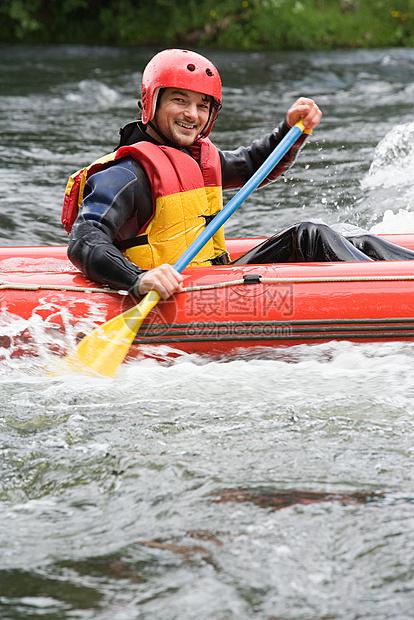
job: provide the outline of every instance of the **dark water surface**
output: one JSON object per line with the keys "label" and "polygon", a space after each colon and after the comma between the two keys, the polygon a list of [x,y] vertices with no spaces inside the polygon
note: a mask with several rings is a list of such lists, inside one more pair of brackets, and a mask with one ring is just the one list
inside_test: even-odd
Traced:
{"label": "dark water surface", "polygon": [[[121,368],[116,378],[47,377],[42,367],[47,357],[10,359],[7,350],[0,350],[0,620],[44,619],[151,620],[339,619],[406,620],[414,618],[414,351],[411,343],[361,345],[340,342],[283,349],[222,361],[182,355],[173,364],[144,358]],[[310,217],[332,222],[345,221],[386,232],[413,231],[414,118],[414,49],[321,53],[208,53],[222,74],[225,102],[211,137],[221,149],[246,144],[278,122],[299,95],[315,97],[325,115],[287,177],[256,193],[234,214],[226,227],[227,236],[268,235],[291,222]],[[68,174],[116,147],[118,127],[136,116],[137,91],[143,67],[156,50],[71,47],[0,47],[0,245],[64,244],[67,239],[59,221],[62,197]],[[42,324],[27,322],[42,342]],[[1,314],[11,332],[22,327]]]}

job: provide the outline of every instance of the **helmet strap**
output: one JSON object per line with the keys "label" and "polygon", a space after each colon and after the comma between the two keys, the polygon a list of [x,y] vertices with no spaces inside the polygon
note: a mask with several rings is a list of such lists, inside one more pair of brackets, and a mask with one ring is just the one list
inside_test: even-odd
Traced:
{"label": "helmet strap", "polygon": [[177,145],[175,144],[166,137],[152,121],[149,121],[148,124],[151,128],[158,136],[161,140],[163,144],[167,146],[171,146],[177,148]]}

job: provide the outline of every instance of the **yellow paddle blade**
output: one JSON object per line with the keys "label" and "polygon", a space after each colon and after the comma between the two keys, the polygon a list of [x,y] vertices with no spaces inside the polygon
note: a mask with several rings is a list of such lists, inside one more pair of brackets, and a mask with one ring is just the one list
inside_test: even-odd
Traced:
{"label": "yellow paddle blade", "polygon": [[119,365],[124,361],[132,342],[144,319],[161,298],[157,291],[152,290],[137,305],[96,328],[92,333],[84,337],[74,350],[64,359],[64,365],[79,373],[92,372],[111,377],[115,375]]}

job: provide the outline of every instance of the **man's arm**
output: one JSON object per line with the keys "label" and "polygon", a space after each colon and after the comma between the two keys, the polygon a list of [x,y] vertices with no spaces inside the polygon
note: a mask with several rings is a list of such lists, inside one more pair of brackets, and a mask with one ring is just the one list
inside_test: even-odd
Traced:
{"label": "man's arm", "polygon": [[[220,151],[220,156],[222,168],[222,175],[223,189],[237,189],[243,186],[263,163],[269,155],[280,142],[290,129],[286,121],[284,121],[270,133],[258,139],[254,140],[250,146],[246,147],[242,146],[233,151]],[[302,134],[295,143],[261,184],[260,186],[265,185],[274,180],[288,169],[292,164],[296,157],[298,152],[306,139],[306,135]]]}
{"label": "man's arm", "polygon": [[[223,189],[236,189],[242,186],[249,179],[286,135],[292,126],[302,119],[307,131],[311,132],[318,124],[322,114],[314,101],[306,98],[300,98],[289,109],[285,120],[270,133],[256,140],[248,147],[240,147],[234,151],[221,151],[220,155],[222,167],[223,183]],[[294,144],[263,182],[261,187],[274,180],[283,173],[291,166],[304,143],[307,136],[305,132]]]}
{"label": "man's arm", "polygon": [[[85,186],[84,197],[80,210],[69,237],[68,257],[86,276],[93,280],[119,289],[130,290],[134,285],[143,271],[123,256],[122,252],[113,245],[115,238],[131,229],[136,233],[138,225],[137,218],[137,199],[142,195],[143,213],[140,219],[149,218],[152,213],[151,195],[149,188],[147,191],[131,161],[123,159],[121,162],[90,177]],[[149,199],[145,194],[149,193]]]}
{"label": "man's arm", "polygon": [[68,256],[72,263],[90,279],[115,288],[129,291],[135,296],[142,295],[155,288],[164,300],[181,288],[182,276],[169,265],[162,265],[146,272],[127,259],[113,243],[116,238],[122,239],[135,236],[138,232],[152,216],[153,210],[152,196],[149,181],[142,168],[134,161],[126,159],[105,170],[91,176],[85,187],[84,199],[77,219],[70,234],[68,249]]}

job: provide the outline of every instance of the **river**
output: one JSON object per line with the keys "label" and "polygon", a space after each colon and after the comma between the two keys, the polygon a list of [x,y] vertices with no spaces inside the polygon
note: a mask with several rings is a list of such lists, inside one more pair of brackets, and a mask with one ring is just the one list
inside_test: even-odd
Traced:
{"label": "river", "polygon": [[[32,358],[12,358],[0,348],[0,619],[5,620],[191,620],[306,620],[339,619],[406,620],[414,618],[414,349],[412,343],[334,343],[286,348],[221,361],[185,354],[173,361],[140,359],[123,366],[114,379],[81,376],[49,377]],[[206,52],[220,70],[224,85],[224,104],[211,136],[221,149],[246,144],[281,120],[290,104],[300,95],[312,96],[323,110],[324,117],[286,177],[252,195],[226,224],[226,236],[268,235],[290,223],[310,217],[333,223],[344,221],[385,232],[414,231],[413,173],[414,169],[414,48],[300,53],[260,52]],[[47,47],[1,46],[0,51],[0,245],[62,245],[68,240],[59,220],[63,193],[68,175],[116,146],[119,126],[134,118],[142,69],[156,50],[95,47]]]}

